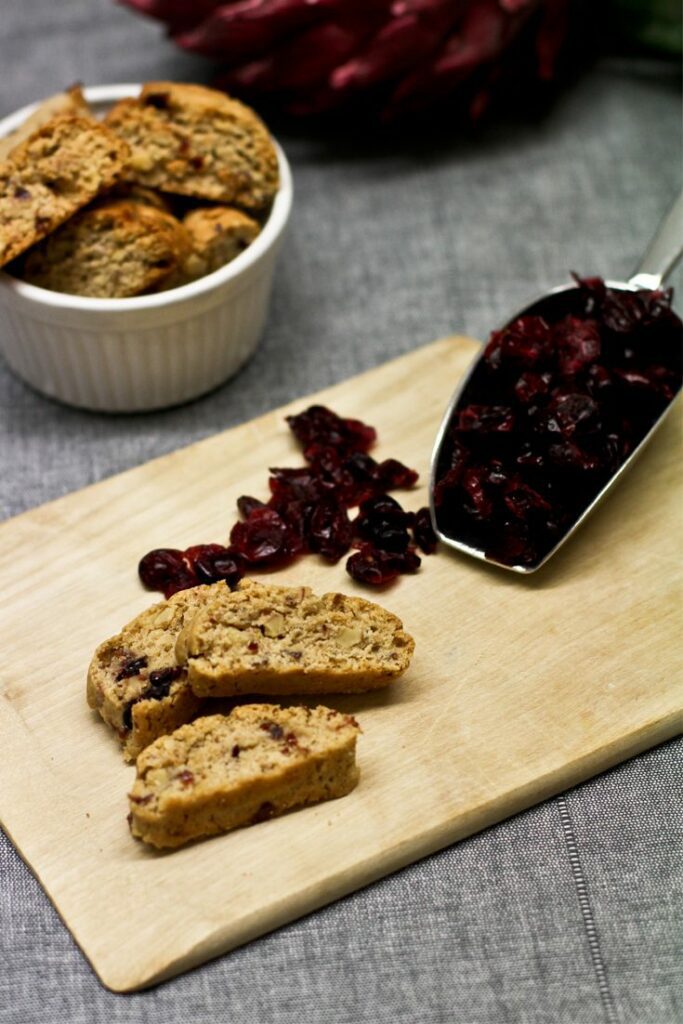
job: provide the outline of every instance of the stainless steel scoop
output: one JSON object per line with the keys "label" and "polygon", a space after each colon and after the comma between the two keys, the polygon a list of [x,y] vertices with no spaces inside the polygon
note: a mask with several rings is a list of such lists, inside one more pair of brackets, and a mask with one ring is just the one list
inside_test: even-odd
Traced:
{"label": "stainless steel scoop", "polygon": [[[431,458],[430,499],[430,513],[436,534],[443,543],[461,552],[518,573],[526,574],[534,572],[547,562],[578,528],[638,456],[670,411],[675,399],[669,403],[637,446],[549,551],[535,565],[512,565],[501,562],[456,536],[444,532],[440,525],[434,498],[440,454],[452,420],[465,390],[481,361],[484,353],[484,348],[475,360],[454,394],[446,410],[437,435]],[[626,282],[608,280],[604,283],[611,289],[629,291],[658,290],[683,255],[683,191],[666,215],[633,276]],[[571,291],[578,291],[578,284],[566,284],[550,290],[529,304],[505,323],[510,324],[521,316],[532,315],[542,302],[545,311],[555,296],[558,304],[566,307]]]}

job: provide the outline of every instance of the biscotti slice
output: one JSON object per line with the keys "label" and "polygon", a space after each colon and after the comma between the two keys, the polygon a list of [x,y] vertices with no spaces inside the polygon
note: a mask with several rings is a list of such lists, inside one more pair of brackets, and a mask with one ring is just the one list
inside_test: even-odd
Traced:
{"label": "biscotti slice", "polygon": [[177,847],[193,839],[213,835],[271,818],[293,808],[347,795],[357,784],[359,773],[355,761],[356,740],[360,730],[355,719],[328,708],[279,707],[263,704],[238,706],[228,716],[216,715],[200,718],[151,744],[137,759],[137,776],[129,795],[131,834],[158,848]]}
{"label": "biscotti slice", "polygon": [[279,179],[277,155],[267,128],[252,110],[221,92],[201,86],[168,82],[146,83],[137,99],[121,100],[107,115],[105,121],[130,146],[131,156],[127,169],[127,177],[141,184],[172,193],[236,205],[249,210],[259,210],[268,206],[278,189]]}
{"label": "biscotti slice", "polygon": [[180,662],[187,662],[189,683],[198,697],[234,696],[244,694],[310,694],[362,692],[386,686],[407,669],[414,649],[414,640],[403,629],[400,619],[380,606],[364,599],[333,593],[316,596],[309,588],[263,585],[244,579],[233,592],[223,583],[214,584],[215,597],[206,604],[179,634],[175,652]]}
{"label": "biscotti slice", "polygon": [[261,227],[255,220],[238,210],[223,206],[196,209],[187,214],[183,219],[182,223],[188,233],[193,250],[183,264],[160,285],[162,290],[181,285],[200,278],[218,269],[238,256],[258,235]]}
{"label": "biscotti slice", "polygon": [[28,282],[50,290],[89,297],[131,297],[149,290],[184,262],[190,250],[190,243],[185,229],[173,216],[157,208],[132,200],[101,201],[76,215],[27,253],[17,274]]}
{"label": "biscotti slice", "polygon": [[124,757],[131,762],[151,741],[191,720],[198,713],[202,702],[190,690],[185,668],[177,662],[175,655],[176,640],[187,619],[195,615],[213,594],[213,587],[201,586],[179,592],[167,600],[153,605],[131,621],[116,635],[102,643],[97,649],[90,665],[87,680],[87,701],[116,732],[123,747]]}
{"label": "biscotti slice", "polygon": [[50,233],[104,190],[116,183],[129,153],[126,144],[109,129],[95,120],[75,115],[59,115],[44,125],[12,151],[9,159],[0,165],[0,266],[4,265]]}
{"label": "biscotti slice", "polygon": [[30,116],[14,131],[7,136],[0,139],[0,161],[6,159],[18,145],[55,116],[61,114],[78,114],[90,117],[92,113],[83,95],[80,85],[76,84],[65,91],[49,97],[41,102]]}

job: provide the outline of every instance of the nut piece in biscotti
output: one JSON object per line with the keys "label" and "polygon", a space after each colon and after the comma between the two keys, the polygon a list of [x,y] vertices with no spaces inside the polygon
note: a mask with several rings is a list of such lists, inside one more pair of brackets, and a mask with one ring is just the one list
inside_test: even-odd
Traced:
{"label": "nut piece in biscotti", "polygon": [[259,210],[268,206],[276,193],[279,183],[278,162],[272,139],[265,125],[251,109],[221,92],[201,86],[168,82],[146,83],[137,99],[122,100],[112,108],[104,121],[130,146],[131,154],[126,176],[142,185],[158,188],[166,192],[235,205],[250,210]]}
{"label": "nut piece in biscotti", "polygon": [[10,158],[0,165],[0,266],[4,265],[49,234],[103,191],[115,184],[121,173],[128,154],[128,146],[109,129],[95,120],[75,115],[59,115],[45,124],[12,151]]}
{"label": "nut piece in biscotti", "polygon": [[309,708],[251,704],[237,707],[228,716],[216,715],[200,718],[151,744],[137,759],[137,776],[129,797],[131,834],[158,848],[177,847],[191,840],[224,832],[270,818],[290,809],[346,795],[356,786],[359,774],[355,761],[356,740],[360,730],[354,718],[325,707]]}
{"label": "nut piece in biscotti", "polygon": [[189,683],[197,696],[233,696],[245,694],[310,694],[362,692],[386,686],[407,669],[414,649],[414,640],[403,629],[400,619],[380,606],[364,599],[333,593],[316,596],[308,588],[263,585],[244,579],[233,592],[224,584],[214,584],[215,598],[207,603],[179,634],[176,649],[178,661],[187,662]]}
{"label": "nut piece in biscotti", "polygon": [[131,297],[149,290],[184,262],[190,250],[190,243],[185,229],[173,216],[157,208],[132,200],[101,201],[76,215],[27,253],[17,271],[18,276],[31,283],[50,290],[89,297]]}
{"label": "nut piece in biscotti", "polygon": [[259,224],[253,219],[240,211],[229,207],[218,206],[197,209],[187,214],[182,222],[188,233],[192,246],[192,252],[178,270],[163,281],[160,287],[164,290],[201,278],[233,260],[256,238],[260,230]]}
{"label": "nut piece in biscotti", "polygon": [[195,615],[209,598],[213,599],[213,587],[202,586],[179,592],[167,600],[153,605],[128,623],[118,634],[102,643],[97,649],[90,665],[87,680],[87,701],[116,732],[122,745],[126,760],[131,761],[152,741],[188,722],[198,713],[202,702],[192,692],[188,684],[186,669],[177,662],[175,655],[176,640],[187,619]]}
{"label": "nut piece in biscotti", "polygon": [[80,85],[76,84],[65,91],[52,96],[41,102],[27,119],[14,131],[7,136],[0,139],[0,161],[5,160],[18,145],[55,116],[61,114],[78,114],[91,117],[92,113],[83,95]]}

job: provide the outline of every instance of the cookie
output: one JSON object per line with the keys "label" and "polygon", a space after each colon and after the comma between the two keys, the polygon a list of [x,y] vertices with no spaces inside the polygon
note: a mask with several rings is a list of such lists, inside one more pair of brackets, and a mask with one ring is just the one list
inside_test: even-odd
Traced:
{"label": "cookie", "polygon": [[251,109],[221,92],[198,85],[167,82],[146,83],[137,99],[121,100],[106,116],[105,123],[126,141],[131,151],[126,173],[128,179],[166,192],[235,205],[251,211],[267,208],[279,186],[278,161],[273,142],[265,125]]}
{"label": "cookie", "polygon": [[187,722],[198,713],[202,703],[192,692],[188,684],[186,670],[175,658],[176,640],[187,619],[192,617],[213,595],[213,587],[203,586],[179,592],[174,596],[147,609],[126,625],[118,634],[102,643],[97,649],[89,667],[87,682],[87,699],[90,707],[97,710],[107,724],[115,730],[123,747],[124,757],[131,762],[153,740]]}
{"label": "cookie", "polygon": [[30,116],[14,131],[7,136],[0,139],[0,161],[4,161],[18,145],[55,116],[61,114],[78,114],[90,117],[91,111],[83,95],[80,85],[76,84],[65,91],[50,97],[41,102]]}
{"label": "cookie", "polygon": [[191,253],[177,271],[164,280],[160,286],[162,290],[188,283],[215,271],[235,258],[256,238],[260,230],[259,224],[253,219],[240,211],[229,207],[218,206],[201,208],[190,212],[183,219],[182,223],[189,236],[192,247]]}
{"label": "cookie", "polygon": [[328,708],[279,707],[265,704],[237,706],[229,715],[204,716],[149,745],[137,759],[137,775],[129,797],[131,834],[157,848],[173,848],[197,838],[213,835],[271,818],[293,808],[347,795],[356,786],[359,774],[355,761],[356,742],[360,729],[355,719]]}
{"label": "cookie", "polygon": [[138,295],[150,289],[184,263],[190,251],[190,242],[186,231],[176,219],[164,211],[136,200],[118,199],[99,202],[76,215],[26,254],[17,273],[26,281],[50,290],[89,297],[128,297]]}
{"label": "cookie", "polygon": [[310,694],[362,692],[386,686],[408,668],[415,644],[396,616],[368,600],[331,593],[316,597],[309,588],[265,585],[243,580],[233,592],[224,584],[214,584],[214,595],[177,635],[176,656],[179,663],[187,662],[188,678],[193,691],[199,697],[225,697],[246,694]]}
{"label": "cookie", "polygon": [[127,145],[107,128],[95,120],[75,115],[59,115],[39,128],[13,150],[9,159],[0,165],[0,266],[7,263],[49,234],[104,190],[114,185],[122,172],[128,153]]}

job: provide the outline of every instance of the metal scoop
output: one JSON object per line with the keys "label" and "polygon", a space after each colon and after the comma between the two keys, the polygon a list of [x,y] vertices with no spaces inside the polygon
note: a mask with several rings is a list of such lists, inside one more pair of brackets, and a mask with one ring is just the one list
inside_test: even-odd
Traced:
{"label": "metal scoop", "polygon": [[[446,522],[442,511],[436,505],[435,496],[442,449],[448,441],[450,427],[466,388],[481,365],[484,353],[483,348],[454,394],[447,408],[437,435],[431,459],[430,508],[433,526],[438,537],[444,544],[479,559],[515,572],[526,574],[536,571],[563,545],[605,496],[646,445],[671,409],[676,397],[672,398],[634,449],[578,515],[555,540],[554,545],[531,564],[510,564],[499,560],[489,552],[472,543],[471,536],[465,539],[463,531]],[[619,291],[658,290],[683,254],[683,193],[681,193],[662,222],[634,275],[627,282],[605,280],[606,287]],[[578,298],[579,284],[566,284],[550,290],[520,311],[506,323],[511,324],[520,317],[537,315],[540,311],[551,320],[560,319],[572,306],[572,299]]]}

